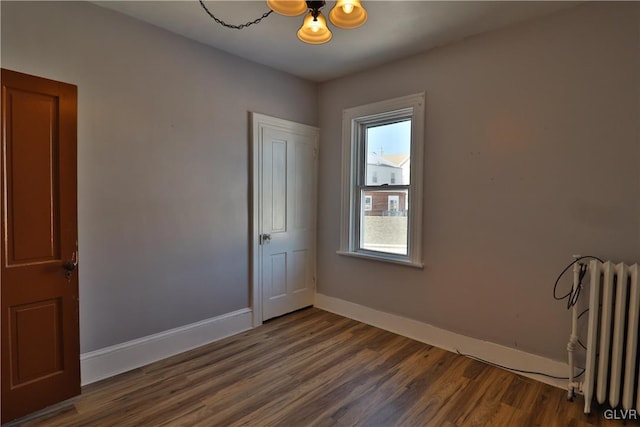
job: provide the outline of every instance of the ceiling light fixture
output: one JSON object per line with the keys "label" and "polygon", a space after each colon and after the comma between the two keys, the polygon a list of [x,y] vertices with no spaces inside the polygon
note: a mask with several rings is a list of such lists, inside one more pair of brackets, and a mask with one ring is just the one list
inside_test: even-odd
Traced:
{"label": "ceiling light fixture", "polygon": [[[228,24],[216,17],[205,5],[202,0],[198,1],[211,18],[224,27],[236,29],[242,29],[261,21],[273,12],[286,16],[297,16],[307,13],[300,28],[297,33],[298,38],[302,41],[309,44],[323,44],[332,39],[332,33],[327,25],[327,21],[320,9],[326,5],[326,1],[280,0],[266,0],[270,10],[258,18],[244,24],[236,25]],[[329,20],[337,27],[344,29],[351,29],[359,27],[365,23],[367,19],[366,11],[359,0],[338,0],[329,14]]]}

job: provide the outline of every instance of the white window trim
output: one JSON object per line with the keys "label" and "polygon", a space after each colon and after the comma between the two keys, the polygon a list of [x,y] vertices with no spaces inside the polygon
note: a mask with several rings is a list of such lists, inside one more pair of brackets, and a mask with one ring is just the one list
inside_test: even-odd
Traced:
{"label": "white window trim", "polygon": [[[346,109],[343,112],[342,156],[342,173],[341,236],[340,249],[337,254],[389,262],[414,267],[423,268],[422,257],[423,168],[424,132],[424,114],[425,92]],[[360,250],[356,224],[360,215],[356,190],[358,163],[358,135],[361,123],[369,122],[372,118],[384,119],[385,115],[392,117],[396,111],[412,109],[411,158],[409,202],[408,239],[408,256]]]}

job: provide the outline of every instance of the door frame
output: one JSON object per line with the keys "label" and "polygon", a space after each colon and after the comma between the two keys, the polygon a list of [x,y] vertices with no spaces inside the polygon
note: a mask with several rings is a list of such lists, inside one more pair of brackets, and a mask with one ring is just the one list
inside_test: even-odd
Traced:
{"label": "door frame", "polygon": [[[316,127],[269,116],[260,113],[249,112],[251,127],[250,131],[251,152],[250,203],[250,286],[250,297],[252,313],[252,326],[256,327],[262,324],[263,309],[262,292],[262,267],[261,246],[259,240],[259,236],[262,231],[262,154],[263,128],[275,128],[289,132],[315,137],[315,155],[317,159],[320,129]],[[317,223],[315,232],[316,236],[314,240],[317,247]],[[313,173],[317,176],[317,165]],[[316,260],[314,259],[314,269]],[[317,178],[315,182],[317,187]]]}

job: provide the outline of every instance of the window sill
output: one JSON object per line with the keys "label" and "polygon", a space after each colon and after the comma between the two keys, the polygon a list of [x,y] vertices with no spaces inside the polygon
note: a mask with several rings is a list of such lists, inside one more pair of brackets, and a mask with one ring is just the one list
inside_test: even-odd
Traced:
{"label": "window sill", "polygon": [[378,255],[367,253],[344,251],[338,250],[340,251],[335,252],[339,255],[351,257],[371,260],[385,262],[405,266],[413,268],[424,269],[424,264],[419,262],[415,262],[410,260],[404,260],[391,258],[383,255]]}

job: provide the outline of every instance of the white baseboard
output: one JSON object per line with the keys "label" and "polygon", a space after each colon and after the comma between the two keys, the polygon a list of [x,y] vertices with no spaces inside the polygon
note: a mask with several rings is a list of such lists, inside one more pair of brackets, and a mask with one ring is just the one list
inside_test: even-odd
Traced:
{"label": "white baseboard", "polygon": [[[546,373],[553,376],[566,377],[569,371],[568,364],[479,339],[469,337],[452,332],[424,323],[397,315],[383,312],[364,306],[340,299],[316,293],[314,305],[318,308],[356,320],[451,352],[459,351],[497,364],[514,368]],[[539,375],[519,373],[522,375],[562,389],[567,389],[568,380],[557,380]]]}
{"label": "white baseboard", "polygon": [[86,385],[151,363],[192,349],[221,339],[248,330],[252,328],[252,312],[250,308],[240,310],[173,329],[83,354],[80,355],[82,385]]}
{"label": "white baseboard", "polygon": [[[252,329],[252,310],[247,308],[202,321],[83,354],[80,356],[82,385],[86,385],[148,364],[247,330]],[[331,312],[453,352],[459,351],[500,365],[532,371],[544,372],[551,375],[563,377],[568,374],[568,364],[490,342],[469,337],[401,316],[384,312],[344,300],[316,293],[314,305],[319,308]],[[519,374],[566,390],[567,382],[533,374]]]}

